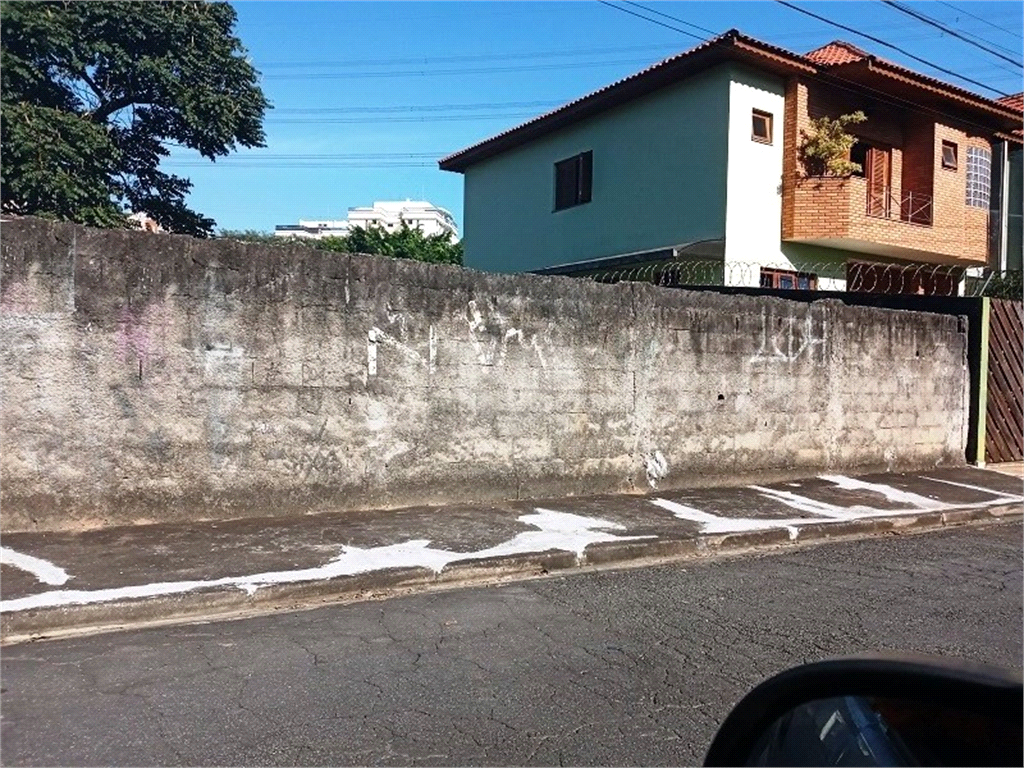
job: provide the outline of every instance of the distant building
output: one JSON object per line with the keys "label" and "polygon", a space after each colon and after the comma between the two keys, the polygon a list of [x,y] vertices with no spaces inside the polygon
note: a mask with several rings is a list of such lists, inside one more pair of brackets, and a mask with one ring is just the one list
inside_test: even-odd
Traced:
{"label": "distant building", "polygon": [[386,231],[397,231],[404,225],[421,230],[427,236],[450,233],[454,239],[458,239],[458,232],[451,212],[425,201],[378,201],[367,207],[353,207],[348,209],[348,217],[344,220],[301,220],[295,225],[275,225],[275,236],[317,239],[331,237],[346,236],[353,227],[377,226]]}

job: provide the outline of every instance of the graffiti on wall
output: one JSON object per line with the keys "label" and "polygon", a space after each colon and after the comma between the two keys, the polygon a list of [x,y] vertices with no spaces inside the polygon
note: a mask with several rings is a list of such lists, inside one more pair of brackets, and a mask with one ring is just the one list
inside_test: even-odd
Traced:
{"label": "graffiti on wall", "polygon": [[748,361],[749,365],[791,364],[804,360],[814,363],[824,362],[824,354],[827,331],[826,319],[822,318],[816,323],[809,312],[802,320],[791,316],[772,318],[764,311],[761,316],[759,346],[757,351]]}

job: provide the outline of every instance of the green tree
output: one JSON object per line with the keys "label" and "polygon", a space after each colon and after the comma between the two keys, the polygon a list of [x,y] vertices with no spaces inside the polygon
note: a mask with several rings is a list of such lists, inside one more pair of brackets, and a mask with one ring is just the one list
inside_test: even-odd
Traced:
{"label": "green tree", "polygon": [[428,263],[463,265],[463,248],[461,242],[453,242],[452,237],[449,233],[426,235],[418,228],[411,228],[404,223],[399,230],[389,231],[376,226],[353,228],[345,238],[327,238],[318,242],[318,246],[330,250],[342,250],[352,253],[364,253],[416,260]]}
{"label": "green tree", "polygon": [[247,229],[249,230],[220,230],[217,234],[217,238],[237,240],[244,242],[273,245],[290,242],[283,238],[277,238],[274,234],[258,230]]}
{"label": "green tree", "polygon": [[805,133],[802,149],[805,165],[810,175],[848,176],[862,170],[861,165],[850,161],[849,157],[851,149],[856,142],[856,137],[846,131],[846,126],[863,122],[868,119],[861,110],[832,119],[826,116],[812,120],[811,125],[813,133],[809,135]]}
{"label": "green tree", "polygon": [[302,245],[321,250],[342,253],[361,253],[409,259],[430,263],[463,265],[463,247],[461,242],[453,241],[451,234],[426,235],[417,228],[411,228],[404,224],[399,230],[389,231],[377,226],[353,228],[347,236],[334,236],[317,239],[309,238],[279,238],[270,233],[254,230],[221,230],[217,237],[264,245]]}
{"label": "green tree", "polygon": [[169,231],[201,236],[210,234],[215,222],[185,205],[191,181],[159,170],[160,160],[169,155],[168,144],[191,148],[210,161],[239,147],[264,146],[263,118],[268,105],[240,40],[232,34],[237,15],[228,2],[6,2],[0,3],[0,118],[2,209],[6,212],[53,217],[101,227],[127,226],[127,211],[144,211]]}

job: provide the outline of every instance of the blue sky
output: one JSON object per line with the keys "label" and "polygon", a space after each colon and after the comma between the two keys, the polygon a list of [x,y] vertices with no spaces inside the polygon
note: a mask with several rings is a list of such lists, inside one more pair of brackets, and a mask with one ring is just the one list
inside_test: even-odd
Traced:
{"label": "blue sky", "polygon": [[[383,199],[425,199],[451,210],[462,228],[462,176],[437,170],[437,159],[696,44],[699,40],[592,0],[559,2],[236,2],[239,35],[262,77],[261,87],[274,106],[266,118],[267,147],[240,151],[214,164],[178,150],[164,167],[193,180],[192,206],[216,220],[220,229],[272,230],[275,224],[293,223],[300,218],[344,218],[347,208]],[[879,2],[801,2],[801,7],[899,46],[913,54],[1008,94],[1022,91],[1020,69]],[[830,26],[774,2],[656,2],[636,0],[646,7],[718,33],[733,28],[790,50],[805,52],[836,38],[845,39],[883,57],[956,83],[955,79],[873,42]],[[904,4],[1020,62],[1024,3],[959,1]],[[705,38],[705,32],[617,0],[613,4]],[[998,94],[961,81],[961,85],[990,96]]]}

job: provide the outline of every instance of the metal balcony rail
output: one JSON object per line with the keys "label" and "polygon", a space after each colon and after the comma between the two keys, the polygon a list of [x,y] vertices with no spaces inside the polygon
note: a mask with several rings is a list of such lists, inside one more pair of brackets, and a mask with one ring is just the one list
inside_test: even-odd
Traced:
{"label": "metal balcony rail", "polygon": [[933,197],[929,194],[911,190],[896,192],[890,187],[885,187],[878,189],[867,189],[866,213],[871,216],[890,219],[894,219],[918,225],[931,226],[933,222]]}

